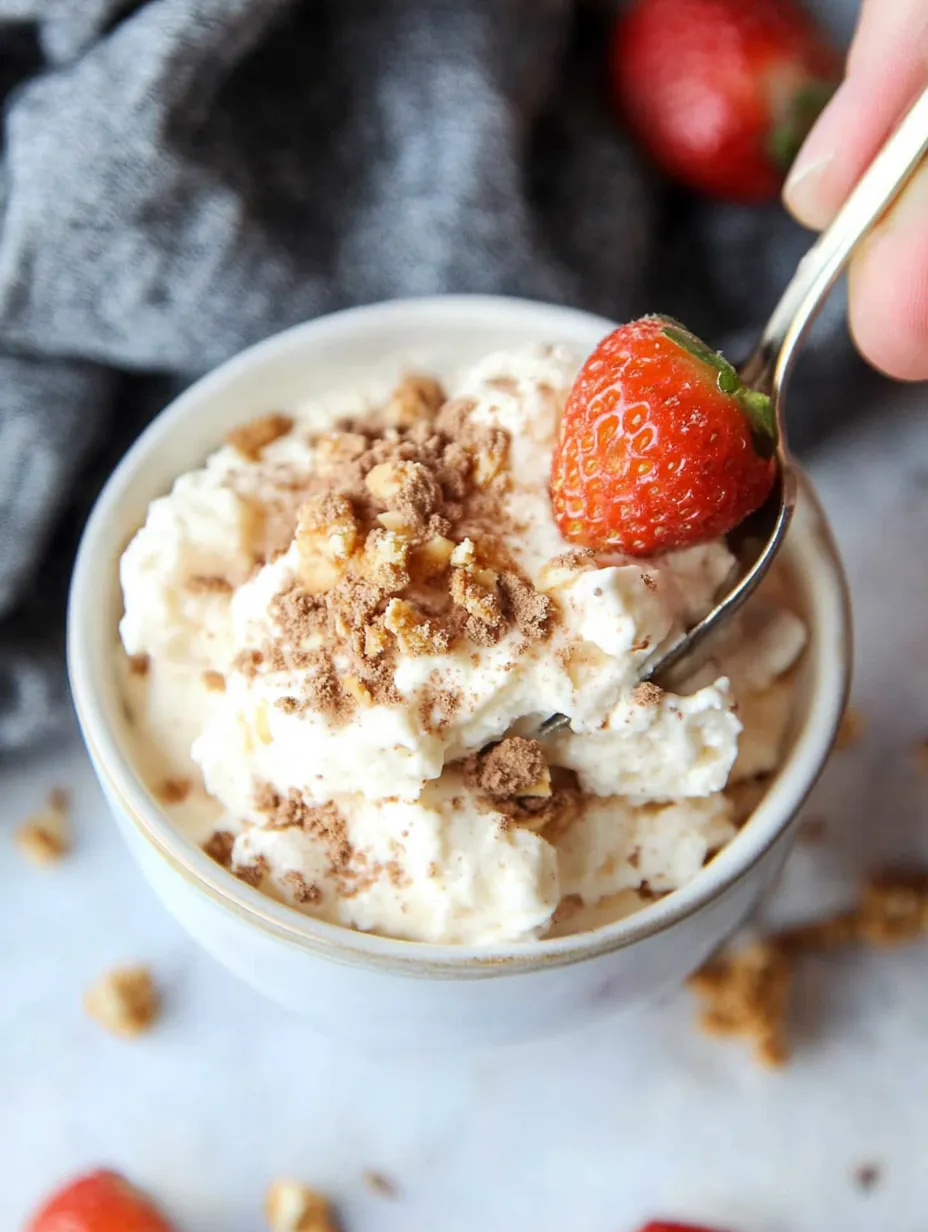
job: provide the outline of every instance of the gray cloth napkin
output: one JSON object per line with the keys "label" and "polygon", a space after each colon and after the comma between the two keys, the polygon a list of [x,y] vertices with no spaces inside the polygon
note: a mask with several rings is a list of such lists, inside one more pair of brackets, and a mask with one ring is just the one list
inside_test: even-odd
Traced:
{"label": "gray cloth napkin", "polygon": [[[605,35],[615,4],[566,0],[0,0],[0,90],[6,97],[0,170],[0,754],[60,731],[69,718],[61,638],[65,583],[80,522],[101,479],[128,442],[174,390],[252,342],[293,323],[346,305],[444,291],[505,293],[580,305],[620,320],[655,308],[676,313],[716,341],[742,348],[772,304],[807,238],[775,207],[757,210],[694,203],[668,190],[640,159],[605,102]],[[860,377],[837,304],[819,328],[794,401],[794,432],[800,443],[813,439],[859,391]],[[857,0],[820,0],[824,18],[842,40],[852,27]]]}

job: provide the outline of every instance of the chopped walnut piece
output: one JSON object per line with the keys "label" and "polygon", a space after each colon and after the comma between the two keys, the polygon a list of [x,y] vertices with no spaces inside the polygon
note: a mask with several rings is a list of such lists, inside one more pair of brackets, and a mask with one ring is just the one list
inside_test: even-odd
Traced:
{"label": "chopped walnut piece", "polygon": [[862,714],[852,706],[848,706],[843,714],[835,740],[835,750],[842,750],[850,747],[858,741],[863,734],[864,722]]}
{"label": "chopped walnut piece", "polygon": [[410,578],[408,570],[409,542],[405,536],[392,530],[377,529],[370,532],[365,543],[365,566],[373,583],[385,591],[395,594],[408,585]]}
{"label": "chopped walnut piece", "polygon": [[203,844],[203,850],[212,859],[226,869],[231,866],[232,854],[235,838],[234,834],[228,831],[216,830]]}
{"label": "chopped walnut piece", "polygon": [[293,418],[279,413],[269,413],[246,423],[230,431],[226,436],[226,442],[234,448],[245,458],[250,461],[257,461],[264,448],[276,440],[290,433],[294,425]]}
{"label": "chopped walnut piece", "polygon": [[512,571],[504,571],[500,578],[500,584],[503,595],[503,607],[505,615],[511,618],[523,636],[531,640],[541,641],[547,638],[554,624],[555,608],[550,598],[546,595],[542,594]]}
{"label": "chopped walnut piece", "polygon": [[45,805],[27,819],[16,831],[14,841],[23,855],[36,866],[46,867],[59,862],[71,848],[71,834],[68,816],[68,797],[64,789],[56,788],[51,792]]}
{"label": "chopped walnut piece", "polygon": [[441,489],[428,468],[420,462],[399,459],[375,465],[365,477],[365,485],[372,496],[389,510],[404,516],[412,523],[423,521],[440,506],[442,498]]}
{"label": "chopped walnut piece", "polygon": [[148,1030],[155,1023],[160,1011],[160,999],[149,970],[143,966],[136,965],[122,968],[114,968],[98,979],[87,991],[84,998],[85,1012],[100,1025],[114,1034],[130,1039]]}
{"label": "chopped walnut piece", "polygon": [[497,576],[492,570],[472,568],[456,568],[452,569],[450,577],[450,592],[453,602],[464,610],[470,616],[491,628],[499,626],[503,619],[497,587]]}
{"label": "chopped walnut piece", "polygon": [[300,507],[295,536],[299,561],[299,576],[303,587],[311,595],[324,594],[335,585],[359,542],[359,529],[350,501],[344,496],[327,494],[313,497]]}
{"label": "chopped walnut piece", "polygon": [[330,1204],[323,1195],[298,1181],[282,1177],[272,1182],[266,1191],[264,1209],[268,1225],[272,1232],[338,1232],[338,1225]]}
{"label": "chopped walnut piece", "polygon": [[410,374],[403,379],[392,392],[384,410],[384,418],[388,427],[401,428],[409,428],[418,422],[430,419],[436,414],[445,401],[445,394],[439,382],[433,378],[419,374]]}
{"label": "chopped walnut piece", "polygon": [[788,1056],[785,1034],[785,1022],[792,971],[788,955],[775,941],[759,941],[733,953],[714,958],[689,979],[689,985],[705,1004],[699,1020],[704,1031],[717,1035],[745,1036],[753,1041],[756,1055],[763,1064],[776,1067],[784,1064]]}
{"label": "chopped walnut piece", "polygon": [[405,653],[413,656],[445,654],[448,650],[450,645],[450,637],[447,631],[423,613],[410,601],[393,598],[387,606],[384,618],[385,626],[396,638],[401,650]]}
{"label": "chopped walnut piece", "polygon": [[510,439],[508,432],[498,429],[488,429],[481,437],[476,447],[474,469],[474,484],[481,489],[486,489],[507,465]]}
{"label": "chopped walnut piece", "polygon": [[441,535],[436,535],[431,537],[413,551],[411,559],[411,570],[415,576],[426,581],[443,573],[448,569],[451,556],[455,546],[453,541]]}

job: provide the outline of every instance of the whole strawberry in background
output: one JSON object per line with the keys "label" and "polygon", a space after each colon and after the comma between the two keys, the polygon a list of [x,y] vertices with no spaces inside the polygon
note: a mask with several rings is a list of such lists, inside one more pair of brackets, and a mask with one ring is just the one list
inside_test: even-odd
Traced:
{"label": "whole strawberry in background", "polygon": [[610,50],[613,93],[627,122],[651,157],[669,176],[694,189],[734,201],[760,201],[775,196],[805,136],[841,76],[841,61],[806,13],[791,0],[637,0],[616,20]]}
{"label": "whole strawberry in background", "polygon": [[777,430],[770,398],[744,386],[731,364],[678,323],[664,316],[649,316],[622,326],[604,338],[585,361],[566,401],[552,464],[551,488],[552,512],[565,540],[596,550],[643,556],[711,541],[733,529],[764,502],[775,481]]}
{"label": "whole strawberry in background", "polygon": [[74,1179],[53,1194],[33,1217],[27,1226],[26,1232],[173,1232],[172,1228],[148,1198],[118,1173],[108,1170],[98,1170]]}

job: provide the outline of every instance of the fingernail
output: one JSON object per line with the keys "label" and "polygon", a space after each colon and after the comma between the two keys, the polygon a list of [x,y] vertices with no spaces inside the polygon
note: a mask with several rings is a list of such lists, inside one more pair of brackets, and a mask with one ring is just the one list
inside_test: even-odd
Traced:
{"label": "fingernail", "polygon": [[786,206],[797,219],[810,228],[821,229],[830,221],[831,209],[822,189],[825,174],[834,160],[840,138],[844,89],[843,83],[829,102],[813,127],[792,166],[783,189],[783,196]]}
{"label": "fingernail", "polygon": [[818,152],[814,149],[808,152],[804,146],[790,170],[783,191],[783,196],[788,209],[801,222],[810,228],[821,229],[828,221],[827,211],[820,192],[823,173],[833,160],[834,151]]}

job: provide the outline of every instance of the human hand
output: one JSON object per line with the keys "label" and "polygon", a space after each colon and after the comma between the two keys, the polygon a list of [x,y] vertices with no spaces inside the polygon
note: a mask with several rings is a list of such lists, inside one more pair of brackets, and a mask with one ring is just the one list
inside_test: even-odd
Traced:
{"label": "human hand", "polygon": [[[786,205],[800,222],[818,231],[829,223],[893,128],[928,82],[928,9],[922,0],[865,0],[849,56],[845,79],[812,130],[794,164],[783,192]],[[849,273],[849,315],[851,331],[862,354],[874,366],[895,378],[909,380],[928,379],[928,161],[917,171],[893,207],[860,246],[851,263]]]}

